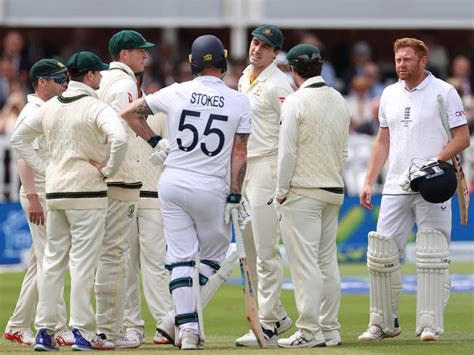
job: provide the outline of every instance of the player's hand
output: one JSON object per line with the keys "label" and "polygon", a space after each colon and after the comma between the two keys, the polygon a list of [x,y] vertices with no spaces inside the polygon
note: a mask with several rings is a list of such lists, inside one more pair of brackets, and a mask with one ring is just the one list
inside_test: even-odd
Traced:
{"label": "player's hand", "polygon": [[439,164],[437,160],[435,158],[431,159],[418,159],[414,160],[413,164],[407,169],[404,172],[400,177],[398,183],[402,190],[406,192],[413,192],[410,186],[411,181],[415,179],[423,176],[427,174],[427,170],[423,170],[428,166],[433,166]]}
{"label": "player's hand", "polygon": [[150,162],[154,165],[159,166],[163,164],[169,153],[170,149],[169,141],[166,139],[161,139],[157,145],[153,148],[153,151],[149,157]]}
{"label": "player's hand", "polygon": [[244,230],[246,226],[251,220],[251,212],[250,207],[248,201],[244,195],[241,199],[239,209],[239,225],[240,229]]}
{"label": "player's hand", "polygon": [[28,217],[31,223],[38,225],[44,225],[45,219],[44,211],[37,194],[29,194],[27,195],[28,203],[27,213],[28,211]]}
{"label": "player's hand", "polygon": [[103,177],[105,179],[108,175],[106,171],[104,169],[106,166],[107,165],[106,162],[98,162],[93,160],[89,160],[89,163],[93,165],[99,172]]}
{"label": "player's hand", "polygon": [[373,208],[373,206],[371,202],[371,194],[372,188],[370,185],[364,184],[363,190],[362,191],[359,197],[360,201],[360,205],[364,208],[368,210],[372,210]]}

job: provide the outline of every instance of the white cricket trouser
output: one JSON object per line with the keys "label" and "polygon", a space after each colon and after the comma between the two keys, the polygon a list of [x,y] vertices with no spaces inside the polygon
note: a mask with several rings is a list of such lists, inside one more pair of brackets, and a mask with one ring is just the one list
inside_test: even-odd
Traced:
{"label": "white cricket trouser", "polygon": [[121,201],[108,197],[108,204],[104,238],[100,254],[95,283],[97,329],[99,333],[104,333],[110,339],[115,339],[122,333],[123,329],[126,290],[128,274],[129,240],[133,234],[136,223],[137,207],[137,201]]}
{"label": "white cricket trouser", "polygon": [[160,209],[139,208],[137,215],[137,224],[129,244],[130,244],[130,255],[125,310],[125,316],[124,325],[125,329],[133,329],[137,330],[143,334],[145,321],[141,318],[141,296],[139,284],[139,276],[141,272],[145,299],[149,310],[153,318],[157,325],[171,310],[171,298],[169,290],[169,271],[165,269],[166,253],[166,243],[164,235]]}
{"label": "white cricket trouser", "polygon": [[398,247],[401,256],[403,254],[411,231],[415,223],[418,229],[437,229],[441,231],[450,239],[452,223],[451,200],[438,204],[433,204],[426,201],[422,198],[420,194],[413,194],[411,195],[383,195],[382,197],[379,215],[377,225],[377,233],[391,237]]}
{"label": "white cricket trouser", "polygon": [[[32,239],[33,245],[31,249],[28,266],[23,281],[15,309],[5,328],[15,331],[21,328],[30,328],[35,316],[37,310],[38,296],[38,286],[42,271],[42,261],[46,244],[46,225],[37,225],[30,222],[28,216],[28,200],[24,194],[20,194],[20,199],[21,205],[26,215]],[[64,298],[61,292],[61,296],[58,302],[57,308],[57,331],[62,330],[67,328],[67,313]],[[45,194],[39,194],[39,199],[44,211],[46,218],[46,211]],[[36,324],[34,328],[38,328]]]}
{"label": "white cricket trouser", "polygon": [[69,260],[71,282],[70,305],[70,325],[80,330],[86,338],[94,335],[96,330],[95,316],[91,302],[91,298],[98,258],[103,239],[106,213],[105,209],[82,210],[76,209],[68,210],[49,210],[47,216],[47,229],[48,237],[43,260],[43,276],[39,285],[38,322],[38,328],[45,328],[50,331],[56,330],[56,310],[64,283],[64,278]]}
{"label": "white cricket trouser", "polygon": [[252,158],[247,159],[247,171],[242,192],[249,202],[252,218],[251,222],[243,232],[243,238],[247,257],[249,262],[252,281],[257,290],[260,320],[265,328],[273,329],[278,321],[287,315],[280,303],[280,296],[283,278],[283,265],[279,249],[280,231],[277,215],[273,205],[268,205],[269,200],[274,199],[276,184],[276,177],[277,155],[267,156],[268,157]]}
{"label": "white cricket trouser", "polygon": [[[224,215],[226,200],[229,190],[225,179],[203,175],[167,167],[161,175],[158,188],[165,235],[167,246],[167,264],[173,263],[195,261],[195,255],[199,252],[200,260],[211,260],[220,265],[225,258],[231,235],[231,226],[224,223]],[[174,290],[172,298],[177,315],[192,313],[196,312],[195,296],[192,287],[179,287]],[[177,267],[172,269],[171,280],[193,276],[193,267]],[[189,329],[198,335],[198,324],[194,321],[180,326],[180,330]],[[209,278],[213,272],[210,267],[201,263],[199,267],[200,273]]]}
{"label": "white cricket trouser", "polygon": [[339,335],[338,315],[341,292],[340,277],[337,260],[336,238],[340,206],[323,202],[318,200],[293,193],[289,193],[286,201],[281,206],[276,202],[277,209],[281,214],[281,229],[295,290],[295,300],[299,315],[296,325],[306,337],[321,340],[333,338]]}

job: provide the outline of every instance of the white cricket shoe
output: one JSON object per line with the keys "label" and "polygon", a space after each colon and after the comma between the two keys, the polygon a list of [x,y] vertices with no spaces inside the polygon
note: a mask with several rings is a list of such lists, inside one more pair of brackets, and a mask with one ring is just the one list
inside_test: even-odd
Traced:
{"label": "white cricket shoe", "polygon": [[199,335],[195,334],[188,330],[184,330],[181,337],[181,350],[196,350],[205,348],[203,343],[199,337]]}
{"label": "white cricket shoe", "polygon": [[74,343],[74,336],[72,332],[67,329],[60,330],[62,331],[57,332],[55,338],[57,345],[62,346],[72,346]]}
{"label": "white cricket shoe", "polygon": [[115,345],[116,350],[117,349],[131,349],[139,347],[141,344],[141,340],[135,337],[129,337],[123,334],[118,336],[118,338],[111,340]]}
{"label": "white cricket shoe", "polygon": [[157,330],[153,339],[153,343],[159,345],[164,345],[171,344],[169,340],[165,337],[158,331]]}
{"label": "white cricket shoe", "polygon": [[31,346],[35,345],[35,336],[30,328],[23,328],[16,330],[10,329],[6,329],[4,333],[3,332],[3,337],[4,339],[24,345]]}
{"label": "white cricket shoe", "polygon": [[[249,330],[249,332],[241,337],[237,338],[235,341],[235,345],[239,347],[241,346],[244,347],[254,347],[259,346],[257,339],[252,330]],[[262,327],[264,337],[267,343],[267,345],[272,346],[276,346],[278,341],[278,336],[276,332],[277,331],[273,331],[266,329]]]}
{"label": "white cricket shoe", "polygon": [[125,334],[126,337],[132,339],[137,339],[141,342],[139,343],[142,344],[145,342],[144,335],[139,331],[135,329],[128,329]]}
{"label": "white cricket shoe", "polygon": [[429,327],[425,327],[422,332],[420,337],[421,341],[437,341],[439,338],[439,334]]}
{"label": "white cricket shoe", "polygon": [[157,332],[159,333],[168,340],[171,344],[175,344],[175,327],[174,320],[172,319],[170,314],[163,318],[157,327]]}
{"label": "white cricket shoe", "polygon": [[308,339],[304,337],[300,330],[297,330],[293,335],[288,338],[280,339],[278,341],[278,346],[286,348],[302,348],[323,347],[327,346],[325,340],[318,340],[315,338]]}
{"label": "white cricket shoe", "polygon": [[358,341],[380,341],[386,338],[392,338],[400,335],[401,334],[401,330],[399,327],[395,328],[393,332],[389,333],[385,333],[379,325],[372,325],[363,333],[358,337]]}
{"label": "white cricket shoe", "polygon": [[276,331],[277,335],[280,335],[291,328],[292,324],[292,320],[291,319],[288,315],[283,318],[279,320],[276,324]]}
{"label": "white cricket shoe", "polygon": [[342,345],[342,341],[340,337],[335,337],[337,338],[327,339],[325,340],[326,346],[329,347],[337,346]]}

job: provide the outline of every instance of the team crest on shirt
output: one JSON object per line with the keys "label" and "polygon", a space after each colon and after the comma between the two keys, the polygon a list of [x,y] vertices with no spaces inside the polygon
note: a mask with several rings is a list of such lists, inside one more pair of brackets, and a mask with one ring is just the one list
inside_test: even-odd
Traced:
{"label": "team crest on shirt", "polygon": [[133,100],[133,97],[131,93],[129,91],[128,93],[128,99],[130,104]]}
{"label": "team crest on shirt", "polygon": [[135,205],[131,204],[133,205],[129,205],[128,208],[128,218],[133,218],[135,213]]}

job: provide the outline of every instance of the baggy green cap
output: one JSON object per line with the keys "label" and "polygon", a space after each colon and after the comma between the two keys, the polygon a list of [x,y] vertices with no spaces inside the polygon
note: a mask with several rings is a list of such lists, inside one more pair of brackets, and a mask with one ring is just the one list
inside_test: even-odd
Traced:
{"label": "baggy green cap", "polygon": [[290,49],[287,56],[288,65],[295,66],[308,63],[312,63],[316,64],[318,63],[322,63],[322,61],[319,48],[315,46],[307,44],[299,44]]}
{"label": "baggy green cap", "polygon": [[95,53],[87,51],[80,51],[75,53],[68,59],[67,64],[68,69],[71,76],[72,77],[78,76],[86,73],[89,71],[94,71],[98,70],[100,71],[109,69],[109,65],[102,62],[102,61]]}
{"label": "baggy green cap", "polygon": [[118,55],[122,49],[143,49],[150,48],[155,46],[155,44],[146,41],[145,39],[139,32],[131,30],[123,30],[116,33],[110,38],[108,48],[111,55],[114,56]]}
{"label": "baggy green cap", "polygon": [[262,24],[255,29],[251,34],[255,37],[267,43],[273,47],[273,48],[282,49],[284,37],[281,31],[277,26],[265,24]]}
{"label": "baggy green cap", "polygon": [[34,80],[44,76],[54,76],[58,74],[66,73],[69,69],[64,64],[56,60],[52,59],[42,59],[33,64],[34,65],[30,68],[29,75],[30,79],[33,83]]}

